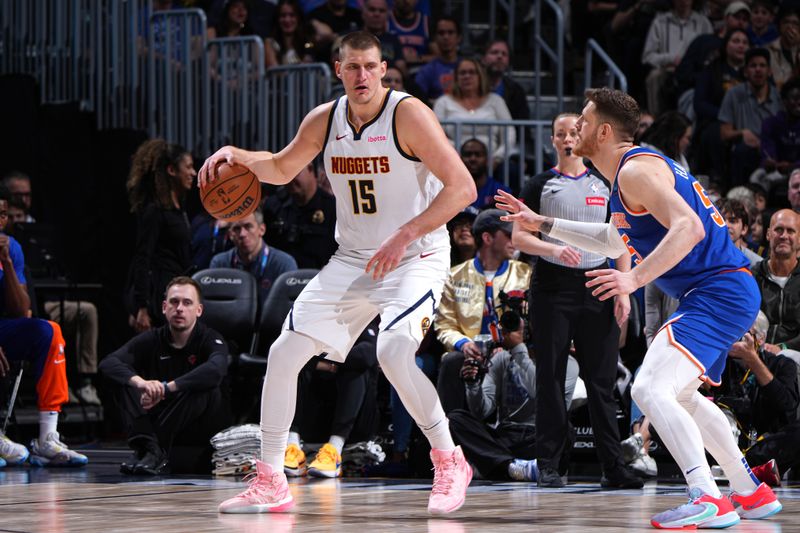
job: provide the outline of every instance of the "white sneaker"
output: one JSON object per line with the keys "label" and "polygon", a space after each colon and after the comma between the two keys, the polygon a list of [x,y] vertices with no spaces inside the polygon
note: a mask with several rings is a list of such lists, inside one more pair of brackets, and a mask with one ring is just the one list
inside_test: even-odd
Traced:
{"label": "white sneaker", "polygon": [[658,475],[657,465],[655,461],[650,455],[641,454],[629,464],[630,468],[640,475],[648,477],[654,477]]}
{"label": "white sneaker", "polygon": [[621,442],[621,449],[623,462],[629,464],[638,458],[637,457],[643,453],[643,447],[644,443],[642,435],[637,432]]}
{"label": "white sneaker", "polygon": [[99,406],[102,405],[100,400],[96,389],[93,385],[89,383],[76,390],[75,394],[82,403],[89,405],[95,405]]}
{"label": "white sneaker", "polygon": [[59,439],[59,434],[56,432],[52,432],[47,435],[44,443],[39,443],[38,439],[31,440],[31,448],[30,463],[37,466],[82,466],[88,464],[88,459],[86,456],[71,450],[63,443]]}
{"label": "white sneaker", "polygon": [[29,451],[24,445],[14,442],[5,435],[0,432],[0,457],[9,465],[21,465],[29,456]]}

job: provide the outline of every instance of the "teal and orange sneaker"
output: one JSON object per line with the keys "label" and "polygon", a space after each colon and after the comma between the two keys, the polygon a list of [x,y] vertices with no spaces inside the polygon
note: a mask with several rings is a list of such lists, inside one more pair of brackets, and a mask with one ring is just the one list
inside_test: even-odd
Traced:
{"label": "teal and orange sneaker", "polygon": [[342,473],[341,465],[342,461],[341,456],[334,446],[327,442],[318,452],[316,456],[309,466],[308,474],[315,477],[321,477],[332,478],[341,477]]}
{"label": "teal and orange sneaker", "polygon": [[729,498],[723,494],[720,498],[715,498],[702,492],[699,488],[694,488],[689,491],[689,502],[677,507],[658,514],[652,517],[651,524],[654,528],[663,529],[726,528],[739,523],[740,519]]}
{"label": "teal and orange sneaker", "polygon": [[746,519],[762,519],[774,515],[782,510],[782,505],[778,500],[771,488],[762,482],[753,494],[745,496],[733,492],[730,497],[740,517]]}

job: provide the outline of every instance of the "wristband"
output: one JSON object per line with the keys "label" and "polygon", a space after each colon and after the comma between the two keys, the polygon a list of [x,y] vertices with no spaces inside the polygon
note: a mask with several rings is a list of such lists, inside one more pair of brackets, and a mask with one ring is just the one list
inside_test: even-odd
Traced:
{"label": "wristband", "polygon": [[168,387],[168,385],[167,381],[163,381],[161,382],[164,388],[164,398],[168,397],[171,393]]}
{"label": "wristband", "polygon": [[788,348],[787,344],[785,343],[780,343],[779,346],[782,350],[787,350]]}

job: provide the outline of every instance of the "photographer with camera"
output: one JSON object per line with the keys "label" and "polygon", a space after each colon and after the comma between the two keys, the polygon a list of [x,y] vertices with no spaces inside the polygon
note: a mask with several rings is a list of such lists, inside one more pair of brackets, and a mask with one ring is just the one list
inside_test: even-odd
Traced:
{"label": "photographer with camera", "polygon": [[729,352],[725,379],[717,397],[717,403],[729,407],[733,412],[747,440],[746,458],[749,464],[762,465],[751,468],[755,475],[761,480],[771,485],[779,484],[779,478],[762,477],[769,468],[769,461],[774,458],[781,469],[787,469],[800,463],[800,424],[797,419],[797,410],[800,403],[800,392],[798,388],[798,368],[794,361],[784,355],[773,353],[764,343],[770,324],[765,314],[760,310],[755,323],[739,342],[734,343]]}
{"label": "photographer with camera", "polygon": [[504,310],[495,303],[501,293],[509,294],[513,291],[523,292],[529,284],[531,267],[523,262],[511,259],[515,250],[511,243],[512,224],[499,219],[507,213],[498,209],[487,209],[478,215],[472,225],[472,230],[478,250],[474,258],[453,267],[444,287],[434,324],[435,331],[438,339],[448,351],[442,358],[437,388],[445,413],[467,407],[461,375],[461,370],[465,359],[480,360],[482,354],[479,346],[474,340],[477,335],[482,335],[495,342],[500,342],[498,324]]}
{"label": "photographer with camera", "polygon": [[[473,463],[484,478],[501,480],[536,481],[539,474],[535,459],[536,385],[536,362],[530,357],[525,343],[524,298],[504,297],[506,293],[501,293],[506,309],[500,319],[502,341],[493,354],[482,352],[480,356],[466,358],[460,370],[468,409],[457,409],[448,413],[451,431],[455,441],[461,445],[468,460]],[[578,377],[578,368],[576,363],[569,367],[565,388],[570,400]],[[476,344],[480,345],[482,340],[478,334]],[[490,342],[485,349],[493,350]]]}

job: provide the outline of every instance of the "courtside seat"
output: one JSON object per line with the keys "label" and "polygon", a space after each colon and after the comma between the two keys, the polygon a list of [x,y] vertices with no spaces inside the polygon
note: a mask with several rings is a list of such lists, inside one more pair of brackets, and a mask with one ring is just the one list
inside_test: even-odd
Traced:
{"label": "courtside seat", "polygon": [[267,354],[271,345],[280,334],[285,319],[294,302],[305,287],[316,275],[319,271],[315,269],[300,269],[283,273],[274,281],[267,297],[262,305],[257,333],[254,337],[250,353],[241,353],[239,361],[243,365],[266,368]]}
{"label": "courtside seat", "polygon": [[202,269],[191,277],[201,285],[204,309],[200,320],[218,332],[230,343],[234,343],[230,350],[232,355],[251,346],[255,328],[258,304],[257,293],[257,283],[255,277],[248,272],[229,268]]}

